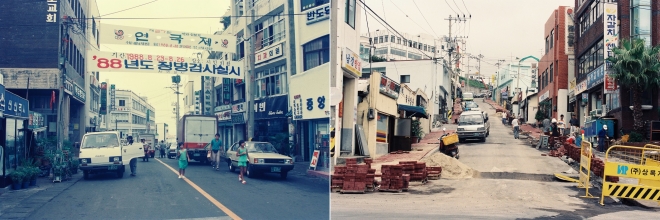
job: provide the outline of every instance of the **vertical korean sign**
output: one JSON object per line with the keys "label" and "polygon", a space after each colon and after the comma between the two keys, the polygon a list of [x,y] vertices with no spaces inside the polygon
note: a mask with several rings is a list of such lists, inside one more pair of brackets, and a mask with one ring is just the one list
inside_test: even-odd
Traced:
{"label": "vertical korean sign", "polygon": [[115,86],[113,83],[110,88],[110,112],[112,112],[116,110],[115,101]]}
{"label": "vertical korean sign", "polygon": [[207,115],[211,115],[213,114],[213,110],[215,106],[213,101],[212,98],[212,94],[214,93],[213,88],[213,78],[212,78],[208,76],[204,76],[202,77],[203,87],[203,102],[202,106],[203,106],[202,114]]}
{"label": "vertical korean sign", "polygon": [[[617,3],[604,3],[604,43],[605,51],[604,55],[605,63],[605,74],[611,69],[612,63],[606,60],[614,55],[612,50],[618,46],[619,36],[618,24],[617,9]],[[609,94],[617,92],[617,86],[616,81],[607,74],[606,74],[604,81],[604,93]]]}
{"label": "vertical korean sign", "polygon": [[100,114],[102,115],[106,115],[107,113],[107,84],[106,82],[102,82],[100,86],[101,93],[100,96]]}
{"label": "vertical korean sign", "polygon": [[58,12],[58,8],[59,4],[57,0],[46,0],[47,7],[46,20],[47,23],[57,23]]}

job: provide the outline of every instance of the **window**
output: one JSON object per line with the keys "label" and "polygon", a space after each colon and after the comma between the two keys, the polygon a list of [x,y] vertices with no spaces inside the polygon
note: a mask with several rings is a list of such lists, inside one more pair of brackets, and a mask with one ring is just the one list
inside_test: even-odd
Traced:
{"label": "window", "polygon": [[330,55],[329,46],[329,35],[327,35],[316,39],[303,45],[304,72],[308,70],[326,63],[329,62]]}
{"label": "window", "polygon": [[379,38],[379,42],[377,43],[383,43],[383,36],[380,36]]}
{"label": "window", "polygon": [[603,3],[602,5],[600,1],[593,1],[590,6],[588,6],[578,20],[579,28],[579,35],[582,36],[603,14]]}
{"label": "window", "polygon": [[410,75],[401,75],[400,78],[400,83],[410,83]]}
{"label": "window", "polygon": [[408,58],[416,60],[421,59],[422,57],[421,55],[409,52],[408,54]]}
{"label": "window", "polygon": [[285,25],[283,13],[280,12],[278,15],[272,16],[267,19],[261,23],[255,26],[255,35],[256,39],[255,46],[255,50],[259,50],[263,48],[278,42],[283,39],[286,35],[285,29]]}
{"label": "window", "polygon": [[259,98],[264,97],[282,94],[287,94],[288,90],[286,79],[286,72],[287,70],[286,65],[282,65],[264,70],[256,72],[255,87],[255,98]]}
{"label": "window", "polygon": [[586,77],[590,72],[604,63],[604,53],[603,40],[601,39],[600,41],[593,45],[590,49],[586,50],[585,54],[578,58],[578,71],[576,76],[580,80]]}
{"label": "window", "polygon": [[554,30],[555,29],[551,30],[550,34],[549,38],[550,36],[550,44],[549,48],[553,48],[554,46]]}
{"label": "window", "polygon": [[119,106],[126,106],[126,102],[125,104],[126,100],[119,100]]}
{"label": "window", "polygon": [[356,0],[346,0],[345,22],[349,25],[354,29],[355,29],[356,4]]}
{"label": "window", "polygon": [[406,57],[406,52],[402,50],[394,48],[391,48],[390,50],[390,54],[397,55],[397,56]]}
{"label": "window", "polygon": [[384,36],[384,42],[386,42],[387,43],[389,39],[389,36]]}
{"label": "window", "polygon": [[305,11],[312,8],[329,3],[329,0],[300,0],[301,4],[301,11]]}
{"label": "window", "polygon": [[631,20],[632,18],[631,27],[631,37],[635,38],[644,39],[648,47],[651,43],[651,0],[633,0],[631,8]]}
{"label": "window", "polygon": [[554,73],[553,64],[550,64],[549,77],[549,83],[553,82]]}
{"label": "window", "polygon": [[399,37],[397,37],[397,44],[401,44],[401,38]]}
{"label": "window", "polygon": [[391,42],[394,43],[395,43],[395,37],[393,34],[391,37]]}
{"label": "window", "polygon": [[549,51],[549,37],[550,36],[546,37],[545,42],[545,53],[547,54]]}

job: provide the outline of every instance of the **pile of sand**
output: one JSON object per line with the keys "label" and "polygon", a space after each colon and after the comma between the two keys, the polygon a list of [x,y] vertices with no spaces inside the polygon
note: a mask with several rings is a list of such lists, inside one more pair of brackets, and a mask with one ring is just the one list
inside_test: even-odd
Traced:
{"label": "pile of sand", "polygon": [[433,154],[421,160],[421,161],[426,163],[427,166],[438,166],[442,167],[442,171],[441,176],[443,178],[451,178],[455,179],[472,178],[475,172],[474,170],[453,157],[450,157],[442,153],[437,152]]}

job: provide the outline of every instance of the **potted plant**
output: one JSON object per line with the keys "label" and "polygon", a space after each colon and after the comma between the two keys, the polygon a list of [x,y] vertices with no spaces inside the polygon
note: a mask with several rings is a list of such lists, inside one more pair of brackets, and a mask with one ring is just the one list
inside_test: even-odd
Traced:
{"label": "potted plant", "polygon": [[418,143],[421,138],[424,134],[423,130],[422,132],[421,122],[418,120],[413,120],[411,124],[412,126],[412,142],[414,143]]}
{"label": "potted plant", "polygon": [[22,187],[24,189],[28,188],[30,185],[30,180],[32,177],[31,171],[29,167],[22,167],[23,176]]}
{"label": "potted plant", "polygon": [[30,167],[31,175],[30,182],[30,186],[36,186],[37,178],[41,171],[38,167]]}
{"label": "potted plant", "polygon": [[25,175],[21,169],[16,169],[18,170],[15,170],[11,173],[9,175],[12,180],[12,188],[15,190],[21,189],[22,183]]}

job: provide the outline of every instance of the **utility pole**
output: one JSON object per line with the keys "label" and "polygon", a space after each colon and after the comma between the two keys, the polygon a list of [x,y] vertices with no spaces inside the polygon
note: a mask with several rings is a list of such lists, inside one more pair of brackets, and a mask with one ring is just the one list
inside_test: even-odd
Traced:
{"label": "utility pole", "polygon": [[[452,27],[452,22],[456,22],[467,21],[465,20],[469,18],[462,17],[464,18],[456,17],[452,17],[451,15],[447,18],[443,20],[449,20],[449,32],[448,37],[446,40],[448,44],[448,48],[449,64],[451,69],[452,62],[451,64],[452,60],[451,55],[455,48],[455,41],[452,37],[451,33]],[[455,80],[460,86],[460,82],[459,73],[455,73]],[[457,85],[455,89],[455,94],[456,98],[458,96],[458,92],[459,86]]]}
{"label": "utility pole", "polygon": [[246,31],[246,35],[249,36],[248,41],[249,41],[248,45],[250,46],[249,54],[246,60],[248,61],[249,68],[245,76],[245,83],[246,87],[245,91],[247,100],[247,112],[246,127],[247,139],[251,141],[254,136],[254,122],[255,124],[254,115],[254,95],[252,94],[253,90],[252,87],[255,79],[256,73],[254,72],[255,66],[255,55],[256,37],[253,36],[255,17],[254,18],[255,12],[253,7],[249,9],[250,22]]}
{"label": "utility pole", "polygon": [[[58,67],[60,72],[61,82],[59,90],[59,100],[57,114],[57,148],[60,152],[63,148],[64,135],[64,120],[63,113],[64,93],[64,87],[66,80],[66,71],[65,64],[66,66],[67,57],[64,55],[67,54],[66,48],[67,48],[65,43],[68,43],[69,36],[68,31],[69,33],[70,20],[68,16],[64,16],[60,21],[60,26],[64,26],[64,29],[60,28],[59,61]],[[58,158],[59,161],[63,158]]]}
{"label": "utility pole", "polygon": [[[169,88],[173,90],[177,96],[175,112],[176,113],[175,124],[178,129],[179,124],[180,114],[180,106],[179,99],[180,101],[179,95],[181,94],[179,91],[181,79],[181,76],[177,74],[176,76],[172,76],[172,82],[174,85],[170,87],[166,87],[164,88]],[[178,138],[177,141],[178,143]]]}

